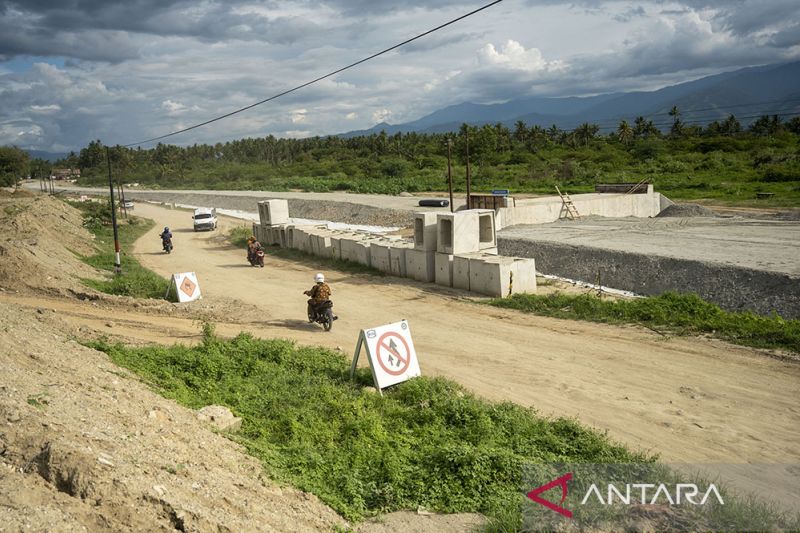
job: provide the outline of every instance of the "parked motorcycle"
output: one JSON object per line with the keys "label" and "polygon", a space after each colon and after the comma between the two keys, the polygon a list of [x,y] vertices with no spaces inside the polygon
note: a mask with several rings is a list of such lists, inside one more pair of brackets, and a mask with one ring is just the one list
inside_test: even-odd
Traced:
{"label": "parked motorcycle", "polygon": [[309,315],[309,322],[314,323],[314,322],[322,325],[325,331],[330,331],[332,328],[333,322],[339,318],[332,313],[333,302],[327,299],[325,302],[313,307],[313,311],[312,315]]}
{"label": "parked motorcycle", "polygon": [[169,239],[162,239],[162,245],[163,251],[164,251],[169,254],[172,251],[173,247],[172,239],[171,238]]}

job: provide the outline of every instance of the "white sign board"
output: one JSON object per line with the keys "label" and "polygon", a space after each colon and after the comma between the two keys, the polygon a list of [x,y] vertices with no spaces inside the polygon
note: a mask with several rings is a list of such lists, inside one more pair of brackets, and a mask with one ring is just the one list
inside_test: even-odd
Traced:
{"label": "white sign board", "polygon": [[362,345],[366,347],[367,354],[376,388],[379,390],[421,375],[420,369],[407,320],[403,320],[399,322],[363,330],[360,333],[351,369],[351,377],[354,376],[357,363]]}
{"label": "white sign board", "polygon": [[193,272],[189,272],[185,273],[181,273],[173,274],[170,287],[175,289],[179,302],[182,303],[190,302],[201,298],[201,293],[196,274]]}

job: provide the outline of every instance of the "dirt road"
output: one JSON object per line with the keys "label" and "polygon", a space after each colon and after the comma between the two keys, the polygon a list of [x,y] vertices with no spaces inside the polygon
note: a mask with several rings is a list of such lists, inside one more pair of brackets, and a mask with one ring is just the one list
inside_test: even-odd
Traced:
{"label": "dirt road", "polygon": [[[157,220],[158,227],[139,240],[135,253],[144,265],[168,277],[173,272],[196,271],[205,298],[230,297],[260,307],[264,316],[244,328],[264,337],[282,337],[352,352],[360,328],[409,319],[424,374],[449,376],[484,397],[533,406],[545,414],[573,417],[605,431],[619,441],[660,455],[664,461],[679,463],[800,463],[800,364],[766,356],[763,352],[704,338],[667,338],[639,327],[616,327],[530,316],[480,305],[463,298],[464,294],[397,278],[327,272],[339,320],[330,334],[306,323],[304,290],[312,286],[315,268],[269,257],[264,270],[248,267],[243,251],[222,244],[219,234],[238,221],[222,220],[219,232],[193,233],[188,212],[141,204],[136,214]],[[175,234],[175,251],[170,255],[161,254],[157,232],[167,224]],[[771,487],[772,479],[753,480],[750,473],[740,484],[757,489]]]}

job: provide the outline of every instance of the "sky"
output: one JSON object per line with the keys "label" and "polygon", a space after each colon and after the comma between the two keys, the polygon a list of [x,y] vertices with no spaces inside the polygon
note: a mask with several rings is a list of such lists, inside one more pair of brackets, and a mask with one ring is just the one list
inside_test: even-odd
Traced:
{"label": "sky", "polygon": [[[206,0],[199,2],[180,0],[0,0],[0,144],[53,152],[77,151],[95,138],[109,145],[133,143],[180,129],[259,101],[367,56],[488,3],[447,0],[412,0],[389,2],[377,0]],[[297,138],[369,128],[382,121],[394,124],[412,121],[443,107],[463,102],[494,103],[525,96],[570,96],[634,90],[650,90],[738,68],[800,59],[800,3],[796,0],[703,0],[631,2],[588,0],[565,3],[546,0],[505,0],[499,4],[400,49],[287,96],[213,124],[170,138],[167,142],[184,145],[269,135]]]}

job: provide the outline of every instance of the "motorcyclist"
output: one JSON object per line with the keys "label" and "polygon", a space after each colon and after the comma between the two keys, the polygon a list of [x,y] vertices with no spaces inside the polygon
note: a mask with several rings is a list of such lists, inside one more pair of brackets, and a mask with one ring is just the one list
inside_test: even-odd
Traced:
{"label": "motorcyclist", "polygon": [[304,291],[304,294],[309,296],[307,312],[308,314],[309,322],[313,322],[319,306],[329,300],[332,292],[329,286],[325,281],[325,276],[321,273],[317,273],[314,278],[315,284],[310,290]]}
{"label": "motorcyclist", "polygon": [[163,232],[159,235],[162,241],[162,246],[166,247],[167,243],[171,243],[172,238],[172,234],[170,231],[168,227],[164,227],[164,228]]}
{"label": "motorcyclist", "polygon": [[255,257],[255,253],[256,251],[253,244],[257,242],[255,236],[250,236],[247,240],[247,258],[250,263],[253,264]]}

